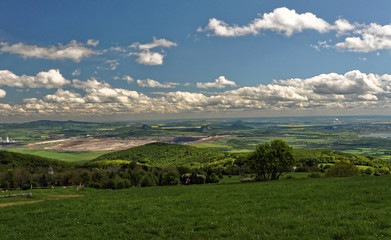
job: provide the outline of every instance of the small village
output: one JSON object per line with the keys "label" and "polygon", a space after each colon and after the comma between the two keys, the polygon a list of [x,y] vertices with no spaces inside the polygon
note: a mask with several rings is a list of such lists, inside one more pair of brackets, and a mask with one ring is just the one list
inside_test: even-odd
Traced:
{"label": "small village", "polygon": [[11,138],[10,139],[7,135],[4,140],[1,136],[0,139],[0,144],[7,144],[16,143],[16,141]]}

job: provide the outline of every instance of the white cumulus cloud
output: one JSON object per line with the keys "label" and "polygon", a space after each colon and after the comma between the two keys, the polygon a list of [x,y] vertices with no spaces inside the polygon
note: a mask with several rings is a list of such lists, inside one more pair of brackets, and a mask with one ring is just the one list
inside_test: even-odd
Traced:
{"label": "white cumulus cloud", "polygon": [[27,45],[22,43],[10,44],[4,42],[0,43],[0,52],[6,52],[14,54],[18,54],[25,58],[37,58],[57,60],[69,59],[79,63],[81,59],[85,58],[98,53],[92,49],[85,47],[82,43],[78,43],[75,39],[66,45],[58,44],[58,46],[41,47],[34,45]]}
{"label": "white cumulus cloud", "polygon": [[391,49],[391,24],[383,26],[375,23],[370,24],[360,29],[355,30],[354,33],[360,36],[356,36],[348,37],[342,42],[336,44],[336,47],[340,49],[346,49],[350,51],[357,52],[370,52],[374,51],[387,49]]}
{"label": "white cumulus cloud", "polygon": [[290,36],[296,32],[301,32],[306,29],[311,29],[323,33],[328,31],[331,29],[331,25],[324,20],[309,12],[299,14],[293,8],[292,10],[285,7],[277,8],[271,13],[264,13],[261,18],[257,18],[247,25],[243,26],[235,25],[231,26],[223,21],[214,18],[210,19],[208,25],[204,28],[199,28],[198,31],[212,32],[212,35],[227,37],[236,37],[251,34],[257,34],[263,30],[269,30],[277,32],[284,32],[286,36]]}
{"label": "white cumulus cloud", "polygon": [[76,93],[66,90],[58,89],[55,94],[51,95],[46,95],[45,98],[46,100],[59,103],[85,103],[85,99],[81,98],[80,94]]}
{"label": "white cumulus cloud", "polygon": [[122,78],[122,80],[126,80],[129,84],[133,82],[134,80],[131,76],[127,75],[124,75]]}
{"label": "white cumulus cloud", "polygon": [[161,39],[157,39],[153,36],[153,42],[144,44],[142,44],[138,42],[134,43],[128,47],[136,49],[140,51],[136,52],[130,52],[129,55],[134,55],[139,57],[136,60],[137,63],[147,65],[162,65],[165,54],[158,52],[151,51],[151,49],[159,47],[162,48],[169,48],[175,46],[177,46],[177,43],[172,42],[163,38]]}
{"label": "white cumulus cloud", "polygon": [[155,80],[149,79],[145,79],[143,80],[137,80],[137,84],[141,87],[159,88],[174,88],[178,83],[169,82],[161,83]]}
{"label": "white cumulus cloud", "polygon": [[81,70],[80,69],[76,69],[72,72],[72,76],[79,76],[81,74]]}
{"label": "white cumulus cloud", "polygon": [[163,54],[156,52],[152,52],[148,50],[145,51],[134,53],[129,54],[131,55],[135,55],[139,57],[136,59],[137,63],[147,65],[162,65],[164,56]]}
{"label": "white cumulus cloud", "polygon": [[84,97],[84,101],[92,103],[117,103],[115,102],[125,103],[138,102],[138,100],[144,100],[148,98],[148,97],[142,94],[135,91],[130,91],[125,89],[117,88],[112,88],[109,83],[101,82],[93,78],[92,79],[85,81],[76,80],[78,79],[73,80],[73,87],[84,90],[87,94]]}
{"label": "white cumulus cloud", "polygon": [[40,72],[35,76],[27,76],[25,75],[19,76],[15,74],[8,70],[0,70],[0,86],[5,86],[25,88],[57,88],[61,87],[70,83],[71,82],[63,77],[58,69],[52,69],[46,72]]}
{"label": "white cumulus cloud", "polygon": [[0,98],[4,98],[6,95],[6,91],[2,89],[0,89]]}
{"label": "white cumulus cloud", "polygon": [[235,82],[233,81],[231,81],[225,78],[225,76],[220,76],[213,82],[201,83],[197,83],[197,87],[200,88],[205,88],[203,89],[212,88],[217,88],[221,89],[226,87],[229,86],[233,87],[237,86]]}
{"label": "white cumulus cloud", "polygon": [[153,48],[160,47],[165,48],[169,48],[175,46],[177,46],[177,43],[172,42],[163,38],[161,39],[156,39],[154,36],[153,38],[153,42],[144,44],[142,44],[138,42],[134,43],[131,45],[129,46],[132,48],[136,48],[142,50],[149,50]]}
{"label": "white cumulus cloud", "polygon": [[88,38],[87,45],[95,47],[99,44],[99,40],[89,39]]}

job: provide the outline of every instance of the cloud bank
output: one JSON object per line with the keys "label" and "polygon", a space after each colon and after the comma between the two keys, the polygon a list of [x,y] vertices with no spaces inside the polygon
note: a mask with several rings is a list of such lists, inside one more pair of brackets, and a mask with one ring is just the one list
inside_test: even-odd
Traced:
{"label": "cloud bank", "polygon": [[[153,97],[131,90],[113,87],[108,83],[92,78],[86,81],[74,79],[71,83],[66,80],[68,90],[61,89],[65,84],[51,84],[59,88],[52,94],[48,94],[41,99],[33,98],[26,98],[23,103],[14,105],[6,104],[0,104],[0,114],[31,116],[37,114],[74,114],[90,116],[95,116],[111,114],[178,113],[222,112],[253,111],[257,112],[268,111],[282,112],[287,111],[353,111],[376,109],[391,110],[391,74],[380,75],[372,73],[363,73],[357,70],[353,70],[342,74],[332,73],[322,74],[308,78],[296,78],[274,81],[269,84],[261,84],[257,86],[248,86],[221,92],[199,93],[195,92],[177,91],[154,93]],[[169,87],[171,83],[162,83],[149,79],[136,81],[141,85],[148,87]],[[41,82],[33,84],[26,80],[21,86],[31,85],[45,87]],[[35,79],[39,77],[26,76],[28,77],[18,76],[23,79],[31,78]],[[0,96],[5,97],[5,92],[0,90]],[[60,74],[56,69],[48,71]],[[216,84],[220,81],[216,81],[212,84]],[[225,78],[220,76],[220,80]]]}

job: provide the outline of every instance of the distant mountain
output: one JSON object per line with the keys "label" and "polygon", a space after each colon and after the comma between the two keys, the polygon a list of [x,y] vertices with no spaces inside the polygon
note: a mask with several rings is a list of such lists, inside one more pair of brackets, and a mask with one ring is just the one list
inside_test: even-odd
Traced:
{"label": "distant mountain", "polygon": [[17,153],[0,150],[0,166],[2,165],[6,165],[9,167],[18,167],[28,169],[38,167],[48,167],[50,166],[57,169],[61,169],[68,168],[74,166],[76,166],[76,164],[68,162],[52,159],[47,158],[33,155]]}
{"label": "distant mountain", "polygon": [[100,161],[105,161],[108,165],[110,160],[118,160],[133,161],[158,167],[177,166],[197,167],[203,164],[211,164],[233,160],[236,154],[222,152],[215,150],[207,149],[203,149],[185,145],[163,143],[157,142],[125,150],[110,153],[102,155],[86,164],[91,166]]}
{"label": "distant mountain", "polygon": [[37,120],[39,121],[35,121],[24,123],[19,124],[19,127],[24,128],[28,128],[47,127],[57,127],[75,124],[79,125],[94,124],[99,124],[97,123],[89,122],[71,121],[73,120],[65,121],[60,121],[42,120]]}
{"label": "distant mountain", "polygon": [[140,128],[144,130],[148,130],[152,129],[152,127],[148,125],[144,124],[143,124]]}
{"label": "distant mountain", "polygon": [[234,123],[230,126],[226,128],[228,129],[235,130],[243,130],[254,129],[251,127],[243,125],[245,124],[240,123]]}

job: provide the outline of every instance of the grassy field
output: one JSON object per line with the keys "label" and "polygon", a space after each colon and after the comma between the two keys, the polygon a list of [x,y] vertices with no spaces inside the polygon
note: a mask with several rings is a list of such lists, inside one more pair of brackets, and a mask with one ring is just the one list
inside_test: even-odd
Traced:
{"label": "grassy field", "polygon": [[83,163],[93,159],[108,152],[62,152],[51,150],[38,149],[34,150],[35,149],[19,148],[9,148],[6,150],[19,153],[35,155],[43,157],[56,159],[70,162],[79,163]]}
{"label": "grassy field", "polygon": [[[35,196],[31,199],[20,199],[0,198],[1,213],[0,218],[1,239],[215,239],[372,239],[391,239],[391,176],[375,177],[298,179],[242,184],[237,183],[183,186],[139,188],[123,190],[105,190],[85,189],[78,193],[74,189],[32,190]],[[9,205],[17,201],[21,205]]]}

